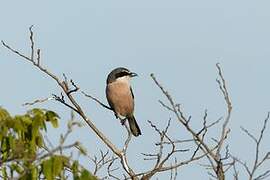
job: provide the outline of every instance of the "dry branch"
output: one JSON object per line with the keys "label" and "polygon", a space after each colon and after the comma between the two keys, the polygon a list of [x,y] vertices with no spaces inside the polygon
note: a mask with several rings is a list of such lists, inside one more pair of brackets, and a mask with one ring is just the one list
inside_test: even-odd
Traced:
{"label": "dry branch", "polygon": [[268,161],[270,160],[270,151],[265,153],[260,159],[260,155],[261,145],[266,129],[267,125],[269,121],[270,116],[270,112],[268,112],[266,118],[264,119],[263,126],[260,131],[259,137],[255,137],[255,135],[254,135],[246,129],[242,127],[241,128],[241,129],[247,136],[251,138],[251,139],[255,144],[255,158],[253,163],[251,167],[248,166],[247,163],[244,162],[238,158],[234,157],[235,161],[239,163],[245,170],[248,175],[249,179],[250,180],[261,180],[265,179],[270,176],[270,170],[269,168],[260,174],[259,174],[256,176],[257,171]]}
{"label": "dry branch", "polygon": [[224,122],[222,126],[222,131],[219,140],[216,139],[217,145],[213,147],[208,144],[205,139],[207,133],[209,128],[220,122],[221,118],[207,126],[207,111],[205,111],[202,128],[197,132],[190,126],[191,117],[185,117],[184,113],[181,108],[179,104],[175,103],[173,99],[169,93],[157,80],[152,73],[151,76],[155,83],[160,89],[161,91],[167,99],[170,105],[165,104],[163,101],[159,101],[163,107],[170,111],[174,113],[179,123],[184,126],[188,133],[192,134],[193,141],[197,146],[192,157],[194,157],[199,150],[206,156],[209,161],[210,165],[215,173],[215,177],[220,180],[224,180],[225,176],[224,167],[223,161],[228,159],[230,157],[224,156],[227,158],[222,158],[220,153],[223,148],[224,142],[228,135],[230,131],[227,127],[231,116],[232,107],[230,97],[229,99],[229,94],[227,90],[226,83],[221,70],[219,64],[215,64],[218,70],[218,74],[221,80],[217,80],[220,89],[222,93],[226,103],[227,107],[227,114]]}
{"label": "dry branch", "polygon": [[[23,58],[25,60],[31,63],[41,71],[56,81],[56,82],[61,88],[68,99],[70,103],[66,102],[63,94],[61,92],[61,96],[54,95],[55,100],[61,103],[79,114],[81,117],[87,124],[111,151],[122,160],[121,161],[123,167],[127,174],[132,178],[135,174],[128,164],[125,153],[121,150],[116,147],[95,125],[90,118],[87,117],[85,113],[81,107],[77,102],[73,96],[73,93],[77,92],[79,89],[77,85],[72,81],[74,80],[70,80],[70,83],[68,81],[66,76],[64,74],[64,80],[62,81],[58,77],[48,70],[42,66],[41,65],[41,59],[40,54],[41,50],[37,48],[37,58],[34,57],[35,52],[34,41],[34,34],[32,29],[33,27],[32,25],[29,29],[30,33],[30,40],[31,46],[30,44],[31,52],[30,57],[27,56],[5,43],[3,40],[1,41],[3,46],[12,52]],[[71,85],[73,88],[69,87],[71,83]]]}
{"label": "dry branch", "polygon": [[[160,83],[152,73],[151,76],[154,82],[168,101],[166,103],[160,100],[159,103],[167,110],[173,113],[178,124],[185,128],[185,132],[191,137],[181,140],[172,138],[169,134],[172,119],[169,120],[165,128],[161,129],[151,121],[148,121],[149,125],[159,135],[159,142],[155,143],[157,149],[156,153],[142,153],[145,160],[154,162],[153,167],[146,171],[135,173],[129,164],[126,154],[132,137],[127,124],[124,124],[127,131],[127,136],[122,148],[118,148],[110,141],[106,135],[97,128],[91,119],[87,116],[82,108],[73,95],[78,92],[80,89],[74,81],[63,74],[63,80],[41,65],[41,50],[35,47],[33,26],[29,26],[30,51],[30,55],[26,55],[15,49],[3,41],[1,41],[3,46],[20,57],[24,60],[29,62],[35,67],[53,79],[60,87],[62,91],[60,95],[53,94],[53,97],[35,100],[34,102],[25,103],[24,105],[32,105],[53,99],[79,114],[89,127],[109,149],[113,152],[113,156],[109,157],[109,151],[105,152],[101,151],[99,157],[90,158],[94,165],[94,176],[102,168],[106,166],[108,175],[104,178],[124,179],[114,175],[114,172],[120,168],[113,168],[114,163],[119,160],[126,174],[123,175],[125,179],[149,179],[160,172],[170,171],[170,179],[176,179],[178,168],[204,158],[210,163],[204,166],[211,170],[208,175],[219,180],[225,180],[225,174],[229,169],[233,169],[233,176],[235,180],[239,180],[239,173],[236,164],[240,164],[245,170],[249,177],[249,180],[260,180],[265,179],[270,176],[270,170],[268,169],[260,174],[256,174],[259,168],[263,166],[266,162],[270,160],[270,152],[267,152],[260,158],[260,148],[269,119],[270,114],[268,113],[264,121],[263,125],[258,138],[246,129],[242,127],[242,131],[255,142],[255,158],[251,167],[238,158],[232,156],[229,150],[229,146],[225,143],[230,131],[229,126],[232,110],[232,105],[223,73],[219,64],[216,64],[219,78],[216,80],[226,104],[226,113],[224,118],[218,118],[215,122],[208,123],[208,113],[206,109],[202,121],[201,129],[197,130],[191,126],[191,116],[187,117],[183,111],[181,104],[176,103],[168,91]],[[78,142],[68,145],[63,145],[70,132],[69,130],[63,137],[60,145],[54,148],[50,152],[47,147],[43,147],[48,150],[46,154],[40,154],[39,158],[43,158],[51,154],[74,146],[78,146]],[[219,137],[207,137],[211,128],[218,125],[224,119]],[[96,98],[82,91],[80,91],[85,96],[96,102],[102,107],[112,111],[111,108]],[[177,153],[190,153],[187,159],[181,160],[177,159]],[[193,149],[178,147],[184,143],[193,144]]]}

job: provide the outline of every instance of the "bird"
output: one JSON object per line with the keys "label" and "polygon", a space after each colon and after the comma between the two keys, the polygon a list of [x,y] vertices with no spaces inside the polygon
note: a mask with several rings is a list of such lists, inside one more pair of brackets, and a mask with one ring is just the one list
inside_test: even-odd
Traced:
{"label": "bird", "polygon": [[138,76],[136,73],[132,72],[126,68],[122,67],[119,67],[114,69],[108,74],[106,82],[106,97],[108,102],[116,117],[120,119],[122,123],[122,125],[124,124],[126,120],[128,120],[129,126],[131,132],[134,136],[138,136],[141,135],[141,131],[137,122],[134,116],[134,95],[131,86],[130,81],[132,77]]}

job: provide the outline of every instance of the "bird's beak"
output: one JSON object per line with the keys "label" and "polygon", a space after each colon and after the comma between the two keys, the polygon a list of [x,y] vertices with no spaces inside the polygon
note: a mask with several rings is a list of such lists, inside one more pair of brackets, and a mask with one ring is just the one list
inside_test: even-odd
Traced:
{"label": "bird's beak", "polygon": [[136,73],[132,72],[131,71],[130,76],[133,77],[138,76]]}

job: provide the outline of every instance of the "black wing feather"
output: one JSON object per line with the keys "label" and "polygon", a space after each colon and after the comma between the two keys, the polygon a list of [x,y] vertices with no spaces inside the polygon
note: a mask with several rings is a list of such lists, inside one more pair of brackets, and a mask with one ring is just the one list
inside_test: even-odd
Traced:
{"label": "black wing feather", "polygon": [[132,97],[134,100],[134,95],[131,87],[130,86],[131,95],[132,93]]}

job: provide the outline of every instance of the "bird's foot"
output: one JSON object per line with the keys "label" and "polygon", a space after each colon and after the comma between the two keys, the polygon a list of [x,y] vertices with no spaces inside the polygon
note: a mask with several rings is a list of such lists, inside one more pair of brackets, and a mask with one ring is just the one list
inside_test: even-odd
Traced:
{"label": "bird's foot", "polygon": [[120,119],[121,124],[124,125],[127,119],[128,118],[123,118],[125,119]]}

